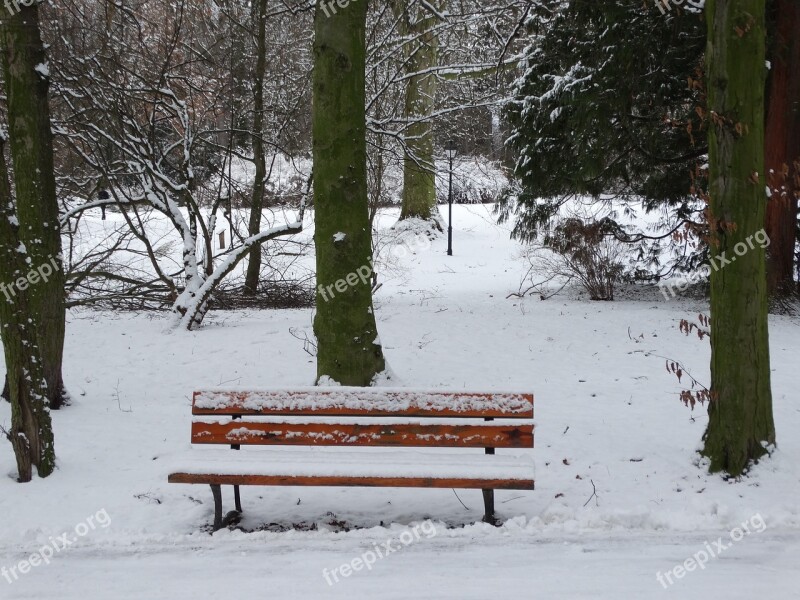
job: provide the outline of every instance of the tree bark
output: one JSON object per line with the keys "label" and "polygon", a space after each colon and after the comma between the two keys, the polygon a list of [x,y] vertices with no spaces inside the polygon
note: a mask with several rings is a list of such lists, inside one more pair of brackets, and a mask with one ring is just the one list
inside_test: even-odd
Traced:
{"label": "tree bark", "polygon": [[343,385],[368,386],[377,374],[385,370],[385,363],[374,316],[371,285],[372,263],[371,229],[369,225],[366,158],[365,71],[365,40],[367,0],[353,0],[343,9],[334,4],[335,13],[317,6],[315,18],[313,105],[314,204],[316,212],[315,240],[317,267],[317,312],[313,323],[318,345],[317,363],[318,383],[337,382]]}
{"label": "tree bark", "polygon": [[405,46],[406,72],[412,76],[407,79],[404,115],[407,125],[404,134],[404,183],[400,219],[416,218],[433,221],[439,226],[437,207],[435,176],[434,135],[431,117],[434,110],[438,85],[437,74],[429,72],[438,65],[438,35],[433,31],[437,18],[433,13],[422,7],[415,8],[415,4],[400,0],[395,0],[392,5],[397,18],[402,19],[401,33],[410,39]]}
{"label": "tree bark", "polygon": [[13,176],[16,195],[16,212],[20,225],[18,234],[30,260],[29,267],[36,268],[53,262],[59,266],[52,274],[32,284],[28,293],[31,310],[37,316],[38,338],[48,393],[49,406],[55,410],[63,404],[65,396],[62,374],[62,366],[65,331],[65,306],[59,211],[56,193],[50,113],[48,98],[49,78],[46,53],[40,33],[38,4],[33,4],[2,20],[3,47],[2,56],[9,115],[9,146],[13,164]]}
{"label": "tree bark", "polygon": [[770,4],[770,23],[772,31],[770,47],[770,69],[767,87],[767,100],[765,154],[767,182],[772,195],[767,203],[766,230],[771,242],[767,255],[768,288],[771,295],[784,295],[797,291],[794,279],[794,263],[798,200],[800,196],[800,77],[800,34],[800,2],[796,0],[773,0]]}
{"label": "tree bark", "polygon": [[[250,237],[260,232],[265,191],[266,161],[264,153],[263,132],[264,110],[264,81],[266,70],[266,34],[267,6],[268,0],[258,0],[256,15],[257,24],[257,50],[256,69],[254,85],[254,111],[252,144],[255,164],[255,178],[251,201],[249,228]],[[249,258],[244,288],[244,293],[253,295],[257,292],[260,276],[262,260],[261,248],[259,244],[251,250]]]}
{"label": "tree bark", "polygon": [[12,413],[10,431],[5,432],[14,450],[18,471],[18,482],[31,481],[35,466],[40,477],[48,477],[55,469],[55,453],[51,419],[47,403],[48,393],[38,341],[38,327],[28,325],[37,323],[38,316],[30,299],[30,289],[19,281],[28,281],[30,268],[27,254],[21,251],[20,227],[14,210],[5,155],[5,133],[0,135],[0,325]]}
{"label": "tree bark", "polygon": [[764,225],[766,202],[764,164],[765,0],[709,0],[706,5],[708,32],[706,62],[710,128],[709,132],[710,198],[709,214],[711,258],[719,267],[711,273],[711,399],[709,407],[709,424],[704,436],[703,454],[709,458],[711,472],[723,471],[738,477],[775,442],[770,379],[765,251],[761,244],[751,242]]}

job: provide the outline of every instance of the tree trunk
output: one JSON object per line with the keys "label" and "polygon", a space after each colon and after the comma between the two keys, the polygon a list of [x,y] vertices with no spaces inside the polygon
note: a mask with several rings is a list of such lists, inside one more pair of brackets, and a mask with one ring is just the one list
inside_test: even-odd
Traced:
{"label": "tree trunk", "polygon": [[28,296],[32,312],[37,315],[38,338],[48,392],[48,401],[51,408],[57,409],[63,404],[65,396],[62,375],[62,365],[65,330],[65,306],[59,211],[56,194],[50,113],[48,100],[49,80],[46,55],[40,34],[38,4],[33,4],[4,19],[2,28],[3,44],[2,58],[8,106],[9,142],[16,196],[16,212],[20,225],[18,234],[30,260],[29,267],[37,268],[49,264],[57,265],[52,274],[41,278],[30,286]]}
{"label": "tree trunk", "polygon": [[782,295],[794,292],[796,288],[794,280],[794,262],[798,201],[800,194],[800,79],[798,75],[800,71],[800,3],[796,0],[773,0],[770,4],[770,22],[772,29],[770,53],[771,68],[768,76],[765,153],[767,181],[772,195],[767,203],[766,230],[771,242],[767,256],[768,289],[771,295]]}
{"label": "tree trunk", "polygon": [[[251,208],[249,226],[249,232],[250,236],[258,234],[261,227],[262,213],[264,201],[266,170],[266,161],[264,153],[263,132],[264,110],[264,81],[266,70],[266,40],[267,0],[258,0],[258,7],[256,12],[257,26],[257,52],[256,69],[254,85],[254,104],[253,137],[252,143],[255,165],[255,178],[251,201]],[[262,261],[261,246],[257,245],[250,252],[244,288],[245,294],[256,294],[258,287]]]}
{"label": "tree trunk", "polygon": [[313,104],[314,205],[316,212],[315,242],[317,261],[317,312],[313,323],[318,343],[317,369],[319,383],[334,381],[343,385],[366,386],[386,367],[373,313],[371,280],[372,268],[371,230],[369,224],[366,157],[365,74],[365,40],[367,0],[358,0],[327,14],[318,5],[315,16]]}
{"label": "tree trunk", "polygon": [[434,137],[431,116],[434,110],[438,82],[436,73],[427,72],[438,65],[438,37],[433,30],[437,17],[426,9],[405,1],[396,1],[392,3],[396,17],[402,21],[401,31],[405,37],[413,39],[405,44],[406,73],[412,74],[407,81],[404,114],[407,124],[404,134],[404,184],[400,219],[415,218],[434,221],[439,226],[437,207],[435,176]]}
{"label": "tree trunk", "polygon": [[47,477],[53,472],[55,465],[55,452],[51,420],[47,403],[48,393],[38,341],[38,327],[30,327],[29,323],[37,323],[39,316],[30,300],[30,288],[24,283],[31,280],[31,268],[27,261],[28,255],[21,251],[20,227],[14,210],[5,155],[5,136],[0,139],[0,325],[12,413],[10,430],[6,433],[16,456],[19,482],[30,482],[35,466],[40,477]]}
{"label": "tree trunk", "polygon": [[709,458],[711,472],[724,471],[733,476],[741,475],[752,461],[766,453],[765,446],[776,443],[772,407],[768,334],[765,248],[752,240],[764,224],[766,205],[764,165],[765,0],[709,0],[706,4],[708,35],[706,62],[710,128],[709,132],[710,198],[709,214],[711,258],[720,267],[711,273],[711,363],[712,397],[709,408],[709,424],[704,436],[703,454]]}

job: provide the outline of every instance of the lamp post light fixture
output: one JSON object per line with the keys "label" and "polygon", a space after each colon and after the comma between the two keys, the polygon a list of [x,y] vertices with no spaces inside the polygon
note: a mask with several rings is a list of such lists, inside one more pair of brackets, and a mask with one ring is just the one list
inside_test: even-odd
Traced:
{"label": "lamp post light fixture", "polygon": [[453,256],[452,243],[452,225],[453,183],[453,163],[457,153],[456,143],[451,139],[446,145],[445,148],[446,155],[449,161],[449,180],[448,203],[449,207],[448,228],[448,243],[447,256]]}

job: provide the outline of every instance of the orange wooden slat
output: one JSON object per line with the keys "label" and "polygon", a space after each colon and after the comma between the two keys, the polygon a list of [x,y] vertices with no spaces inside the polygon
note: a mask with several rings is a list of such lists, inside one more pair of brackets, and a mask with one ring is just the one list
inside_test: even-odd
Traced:
{"label": "orange wooden slat", "polygon": [[229,485],[292,486],[403,487],[434,488],[532,490],[534,490],[534,480],[508,479],[475,479],[408,477],[366,477],[326,476],[322,477],[304,476],[297,477],[268,475],[235,475],[191,474],[181,472],[170,474],[168,483]]}
{"label": "orange wooden slat", "polygon": [[430,447],[487,448],[533,448],[533,425],[504,425],[500,423],[481,425],[457,425],[410,423],[393,424],[335,423],[298,423],[233,421],[221,423],[194,421],[192,425],[192,443],[201,444],[282,445],[293,446],[375,446]]}

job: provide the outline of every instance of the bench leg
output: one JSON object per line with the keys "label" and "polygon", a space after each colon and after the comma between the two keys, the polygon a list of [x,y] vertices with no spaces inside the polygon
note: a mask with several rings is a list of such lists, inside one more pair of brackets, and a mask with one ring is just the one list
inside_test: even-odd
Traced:
{"label": "bench leg", "polygon": [[210,485],[215,504],[214,523],[213,530],[218,531],[222,526],[222,498],[221,485]]}
{"label": "bench leg", "polygon": [[483,518],[483,521],[490,524],[495,525],[497,524],[495,516],[494,489],[487,489],[483,490],[482,489],[485,509],[485,514]]}
{"label": "bench leg", "polygon": [[[485,522],[493,525],[497,525],[495,515],[494,489],[486,489],[482,490],[483,494],[485,509],[485,514],[483,520]],[[485,448],[485,455],[495,455],[495,448]],[[485,421],[493,421],[493,418],[486,418]]]}
{"label": "bench leg", "polygon": [[[244,511],[242,511],[240,495],[240,489],[238,485],[234,485],[235,510],[240,514]],[[231,445],[231,449],[239,451],[242,445],[236,444]],[[242,417],[238,415],[233,417],[233,420],[237,420]]]}

